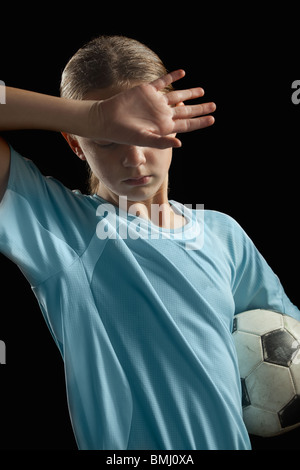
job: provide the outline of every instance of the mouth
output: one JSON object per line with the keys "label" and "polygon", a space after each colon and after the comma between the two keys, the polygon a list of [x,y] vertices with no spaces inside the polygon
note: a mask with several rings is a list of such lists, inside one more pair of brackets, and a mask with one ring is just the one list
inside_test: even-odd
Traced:
{"label": "mouth", "polygon": [[151,175],[146,175],[148,176],[143,176],[134,178],[130,178],[122,181],[124,183],[131,186],[139,186],[147,184],[150,181]]}

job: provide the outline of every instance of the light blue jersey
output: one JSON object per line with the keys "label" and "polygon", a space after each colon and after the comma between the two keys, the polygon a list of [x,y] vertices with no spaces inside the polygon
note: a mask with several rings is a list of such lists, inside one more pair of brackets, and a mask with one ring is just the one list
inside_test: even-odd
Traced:
{"label": "light blue jersey", "polygon": [[235,349],[231,333],[234,314],[254,308],[274,309],[300,319],[299,311],[287,298],[278,279],[240,226],[230,217],[219,212],[188,210],[178,203],[171,202],[176,212],[184,212],[187,223],[183,234],[157,229],[154,237],[145,236],[150,225],[144,220],[109,208],[101,198],[73,193],[55,179],[44,177],[32,162],[25,160],[11,148],[11,167],[8,187],[0,207],[0,251],[19,266],[32,287],[47,323],[64,361],[69,411],[79,449],[191,450],[196,449],[249,449],[250,442],[242,417],[240,380]]}

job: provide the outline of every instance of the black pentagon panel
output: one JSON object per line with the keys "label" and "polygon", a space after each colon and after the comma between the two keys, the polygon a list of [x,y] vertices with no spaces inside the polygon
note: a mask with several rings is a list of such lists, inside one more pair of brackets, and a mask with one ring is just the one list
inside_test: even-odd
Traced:
{"label": "black pentagon panel", "polygon": [[300,421],[300,396],[296,394],[293,398],[278,414],[282,428],[284,428],[298,424]]}
{"label": "black pentagon panel", "polygon": [[232,333],[234,333],[237,329],[237,318],[234,318],[233,321]]}
{"label": "black pentagon panel", "polygon": [[251,403],[249,395],[247,389],[245,381],[245,379],[241,378],[242,397],[242,407],[245,407],[250,405]]}
{"label": "black pentagon panel", "polygon": [[267,333],[261,337],[263,349],[264,357],[264,361],[279,365],[288,367],[296,353],[299,349],[300,345],[290,333],[283,329],[280,329]]}

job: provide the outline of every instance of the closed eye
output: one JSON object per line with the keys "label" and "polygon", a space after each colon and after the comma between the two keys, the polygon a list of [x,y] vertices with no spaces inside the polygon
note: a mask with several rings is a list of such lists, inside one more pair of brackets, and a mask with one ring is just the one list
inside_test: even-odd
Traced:
{"label": "closed eye", "polygon": [[109,148],[114,146],[117,145],[116,143],[112,142],[95,142],[96,145],[101,148]]}

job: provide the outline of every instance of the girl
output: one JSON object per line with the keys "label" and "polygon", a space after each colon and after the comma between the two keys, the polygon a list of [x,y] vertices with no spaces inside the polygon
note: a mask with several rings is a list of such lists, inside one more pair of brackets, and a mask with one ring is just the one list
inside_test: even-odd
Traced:
{"label": "girl", "polygon": [[38,128],[61,131],[76,155],[87,163],[91,174],[89,196],[70,191],[56,180],[43,177],[34,164],[24,159],[2,140],[0,149],[2,201],[0,208],[0,250],[18,265],[31,285],[64,362],[69,409],[75,436],[80,449],[250,449],[250,443],[242,418],[239,371],[231,333],[234,314],[253,308],[270,308],[300,318],[299,311],[288,299],[278,279],[242,229],[232,218],[214,211],[191,210],[177,202],[168,200],[168,173],[172,156],[172,148],[180,145],[175,133],[207,127],[213,123],[214,103],[183,107],[183,101],[204,95],[202,89],[171,91],[170,84],[184,75],[180,70],[168,75],[156,54],[135,40],[115,36],[97,38],[79,50],[69,62],[62,75],[60,99],[17,90],[7,89],[6,104],[0,108],[1,129]]}

